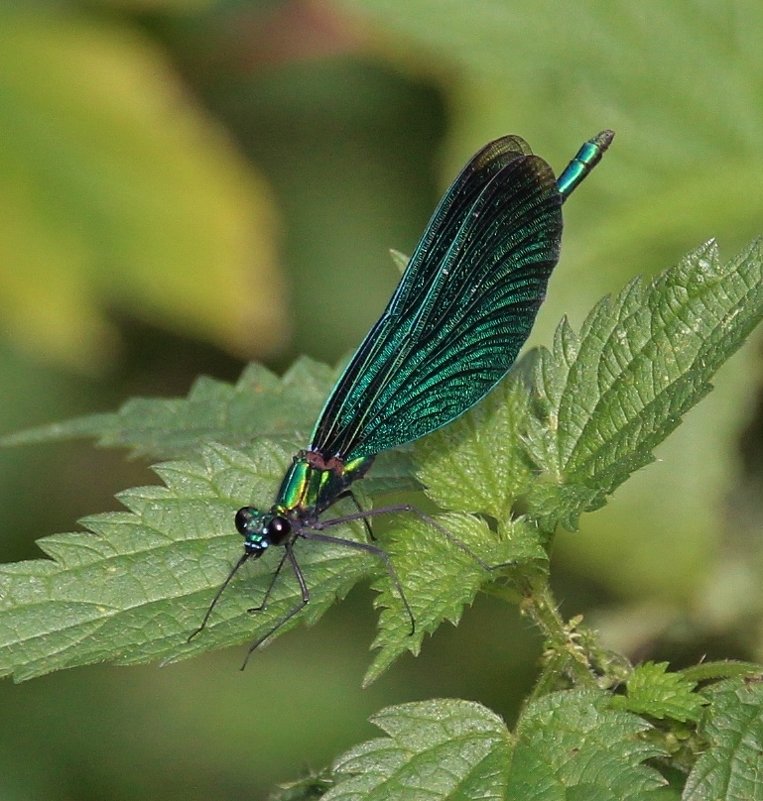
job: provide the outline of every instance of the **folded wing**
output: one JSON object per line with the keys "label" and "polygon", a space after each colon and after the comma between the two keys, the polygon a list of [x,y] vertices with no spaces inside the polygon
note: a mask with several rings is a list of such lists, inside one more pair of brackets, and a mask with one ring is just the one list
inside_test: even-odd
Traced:
{"label": "folded wing", "polygon": [[314,430],[310,448],[328,458],[338,456],[346,461],[374,454],[421,437],[455,419],[482,398],[508,372],[531,329],[552,270],[558,259],[562,228],[561,197],[551,168],[518,137],[504,137],[484,147],[466,166],[438,205],[385,311],[362,342],[327,401]]}

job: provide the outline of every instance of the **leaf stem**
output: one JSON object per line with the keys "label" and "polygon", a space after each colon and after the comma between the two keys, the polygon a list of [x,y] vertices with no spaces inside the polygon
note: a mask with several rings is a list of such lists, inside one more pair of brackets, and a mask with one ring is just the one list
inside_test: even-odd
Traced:
{"label": "leaf stem", "polygon": [[576,616],[566,623],[558,611],[558,605],[547,582],[543,582],[526,594],[520,608],[523,613],[530,617],[543,634],[545,639],[544,664],[534,693],[544,694],[557,684],[559,676],[565,674],[573,684],[590,687],[598,685],[593,671],[588,651],[583,645],[576,630],[582,618]]}

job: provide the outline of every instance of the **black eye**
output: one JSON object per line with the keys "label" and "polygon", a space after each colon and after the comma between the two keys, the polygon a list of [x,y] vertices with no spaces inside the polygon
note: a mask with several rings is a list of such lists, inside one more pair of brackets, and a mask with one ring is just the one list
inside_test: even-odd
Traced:
{"label": "black eye", "polygon": [[281,543],[289,534],[291,530],[291,524],[288,519],[280,516],[277,516],[272,519],[268,525],[268,537],[271,543],[277,545]]}
{"label": "black eye", "polygon": [[235,524],[237,531],[243,536],[245,536],[249,533],[249,529],[252,522],[258,515],[258,511],[252,507],[243,507],[237,511],[235,518]]}

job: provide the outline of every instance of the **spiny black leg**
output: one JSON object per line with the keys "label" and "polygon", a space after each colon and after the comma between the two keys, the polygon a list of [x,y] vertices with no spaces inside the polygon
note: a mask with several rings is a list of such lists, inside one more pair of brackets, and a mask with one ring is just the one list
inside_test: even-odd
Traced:
{"label": "spiny black leg", "polygon": [[[347,497],[352,501],[357,510],[360,515],[367,532],[368,538],[372,541],[376,541],[376,538],[370,525],[367,518],[368,517],[367,512],[363,509],[351,489],[347,489],[338,496],[336,500],[337,500]],[[346,517],[341,519],[347,520]],[[351,519],[359,519],[354,517]]]}
{"label": "spiny black leg", "polygon": [[287,557],[299,584],[301,592],[301,601],[296,605],[262,636],[257,639],[249,648],[243,663],[240,669],[244,670],[252,654],[259,646],[306,606],[310,599],[310,594],[301,569],[293,553],[291,543],[285,544],[285,557],[280,561],[279,570]]}
{"label": "spiny black leg", "polygon": [[189,642],[205,628],[212,612],[222,594],[236,573],[244,563],[251,556],[245,552],[239,559],[217,591],[201,622],[200,626],[189,635],[187,642]]}
{"label": "spiny black leg", "polygon": [[501,563],[494,565],[488,564],[467,545],[446,528],[439,523],[433,518],[412,505],[408,505],[407,510],[415,515],[420,519],[437,530],[452,544],[472,559],[483,569],[490,572],[506,567],[514,565],[516,562],[510,561]]}
{"label": "spiny black leg", "polygon": [[[336,544],[373,554],[383,562],[390,578],[393,583],[409,617],[411,625],[411,636],[415,631],[415,619],[396,571],[388,554],[383,549],[371,544],[322,534],[315,531],[303,530],[300,534],[303,538],[315,541]],[[331,521],[321,522],[321,527],[344,521]]]}
{"label": "spiny black leg", "polygon": [[247,613],[254,613],[262,611],[266,608],[267,604],[269,598],[275,583],[280,573],[286,559],[288,555],[288,551],[285,549],[277,567],[272,575],[270,583],[259,606],[253,607],[247,609]]}
{"label": "spiny black leg", "polygon": [[418,512],[415,508],[408,504],[401,504],[391,506],[378,508],[349,514],[344,516],[327,520],[319,520],[311,524],[312,528],[318,530],[338,525],[350,521],[369,518],[384,514],[390,514],[413,511]]}
{"label": "spiny black leg", "polygon": [[347,515],[342,517],[318,522],[313,528],[321,529],[341,524],[349,520],[354,520],[383,514],[404,513],[413,513],[422,521],[438,530],[448,541],[480,565],[485,570],[492,571],[510,564],[504,563],[497,565],[489,565],[470,548],[434,519],[411,504],[400,504]]}
{"label": "spiny black leg", "polygon": [[413,506],[409,506],[408,511],[412,512],[421,520],[434,528],[438,531],[452,544],[480,565],[480,567],[487,571],[491,571],[504,565],[493,566],[487,563],[468,546],[445,527],[438,523],[435,519]]}

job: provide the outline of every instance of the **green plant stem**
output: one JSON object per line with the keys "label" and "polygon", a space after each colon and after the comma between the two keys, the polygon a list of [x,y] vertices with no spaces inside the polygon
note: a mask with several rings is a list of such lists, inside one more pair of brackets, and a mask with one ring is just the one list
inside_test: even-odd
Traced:
{"label": "green plant stem", "polygon": [[679,671],[688,680],[697,682],[712,681],[743,676],[761,676],[761,665],[752,662],[729,660],[722,661],[704,662]]}
{"label": "green plant stem", "polygon": [[550,682],[557,681],[560,673],[566,673],[574,684],[589,687],[597,686],[588,653],[579,642],[575,630],[576,622],[566,623],[558,612],[558,606],[548,583],[543,582],[524,597],[521,607],[523,613],[529,616],[544,635],[547,656],[536,688],[550,688]]}

